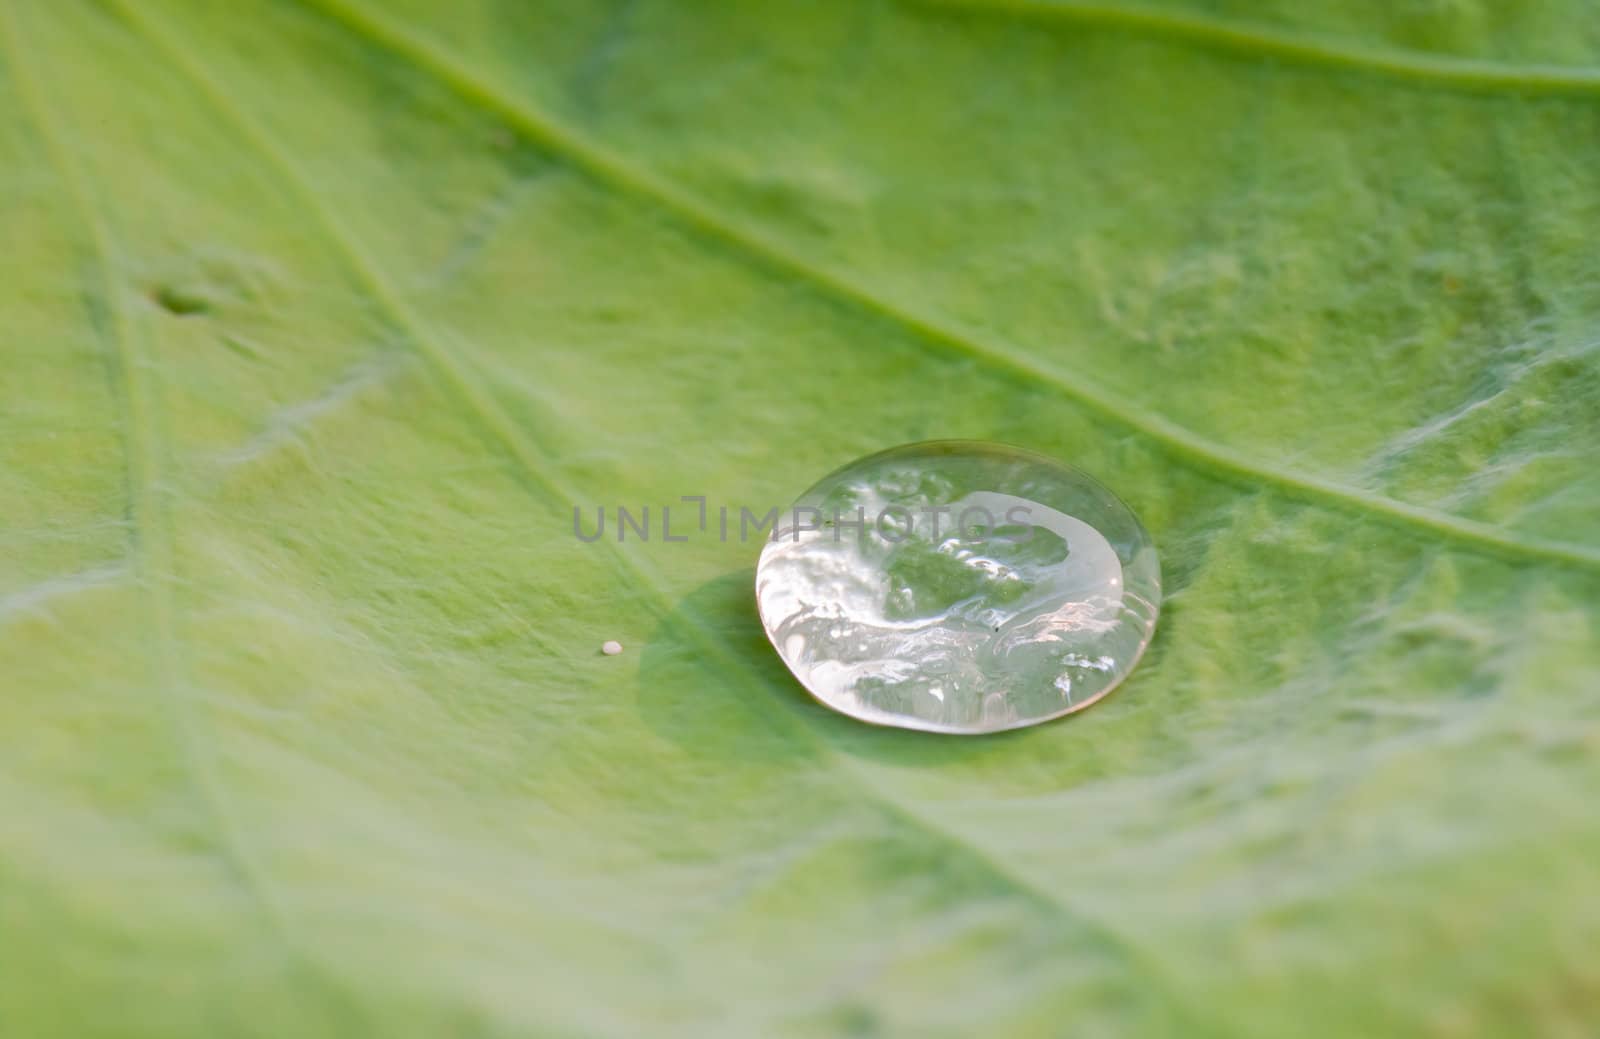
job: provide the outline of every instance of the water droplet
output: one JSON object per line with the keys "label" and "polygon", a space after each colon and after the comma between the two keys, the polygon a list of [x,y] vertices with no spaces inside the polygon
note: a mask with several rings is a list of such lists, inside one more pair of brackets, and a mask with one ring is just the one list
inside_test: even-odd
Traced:
{"label": "water droplet", "polygon": [[858,460],[826,476],[796,500],[761,553],[756,582],[758,607],[769,638],[800,682],[828,707],[868,722],[947,733],[982,733],[1032,725],[1085,707],[1109,693],[1134,667],[1149,642],[1160,609],[1160,563],[1148,533],[1123,502],[1088,475],[1044,456],[1010,447],[975,442],[941,441],[903,446]]}

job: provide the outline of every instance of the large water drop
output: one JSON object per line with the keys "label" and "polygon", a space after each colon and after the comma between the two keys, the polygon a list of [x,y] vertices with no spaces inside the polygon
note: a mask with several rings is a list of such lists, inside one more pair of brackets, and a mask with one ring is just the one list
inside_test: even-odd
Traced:
{"label": "large water drop", "polygon": [[827,706],[867,722],[948,733],[976,734],[1032,725],[1082,708],[1108,694],[1134,667],[1150,640],[1160,608],[1160,568],[1150,536],[1126,505],[1094,478],[1050,458],[1015,448],[978,442],[940,441],[903,446],[860,459],[822,478],[783,514],[757,565],[756,593],[762,621],[775,648],[805,687]]}

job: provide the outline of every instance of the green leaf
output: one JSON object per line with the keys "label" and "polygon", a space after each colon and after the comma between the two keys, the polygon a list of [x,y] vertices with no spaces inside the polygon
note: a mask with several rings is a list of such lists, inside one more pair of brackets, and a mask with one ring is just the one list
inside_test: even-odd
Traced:
{"label": "green leaf", "polygon": [[[1582,1035],[1598,1016],[1600,741],[1600,17],[1583,3],[1049,3],[318,0],[19,0],[0,9],[0,511],[0,1032],[8,1036],[425,1035]],[[1131,502],[1161,546],[1169,601],[1147,661],[1106,704],[1056,725],[974,741],[869,729],[809,702],[765,644],[750,603],[755,541],[716,537],[715,509],[783,505],[825,470],[879,447],[937,436],[1011,441],[1083,466]],[[573,508],[651,508],[651,541],[574,538]],[[663,505],[690,538],[661,541]]]}

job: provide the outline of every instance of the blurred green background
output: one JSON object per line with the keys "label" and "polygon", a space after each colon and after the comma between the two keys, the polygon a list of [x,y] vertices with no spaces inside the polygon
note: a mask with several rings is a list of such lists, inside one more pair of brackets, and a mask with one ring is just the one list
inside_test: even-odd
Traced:
{"label": "blurred green background", "polygon": [[[1600,464],[1600,10],[1578,0],[747,2],[435,0],[0,0],[0,1034],[7,1036],[1589,1036],[1600,1017]],[[579,542],[572,507],[783,504],[828,469],[879,447],[934,436],[1006,440],[1087,468],[1134,505],[1161,548],[1168,599],[1151,653],[1126,686],[1087,714],[1007,736],[964,740],[868,729],[812,705],[767,647],[750,603],[755,543]]]}

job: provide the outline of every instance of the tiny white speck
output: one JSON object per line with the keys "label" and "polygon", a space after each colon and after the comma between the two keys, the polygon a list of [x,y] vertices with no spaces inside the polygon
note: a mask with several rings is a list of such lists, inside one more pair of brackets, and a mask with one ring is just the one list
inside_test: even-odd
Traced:
{"label": "tiny white speck", "polygon": [[623,649],[622,645],[618,642],[614,640],[603,642],[601,649],[604,654],[612,656],[622,653]]}

